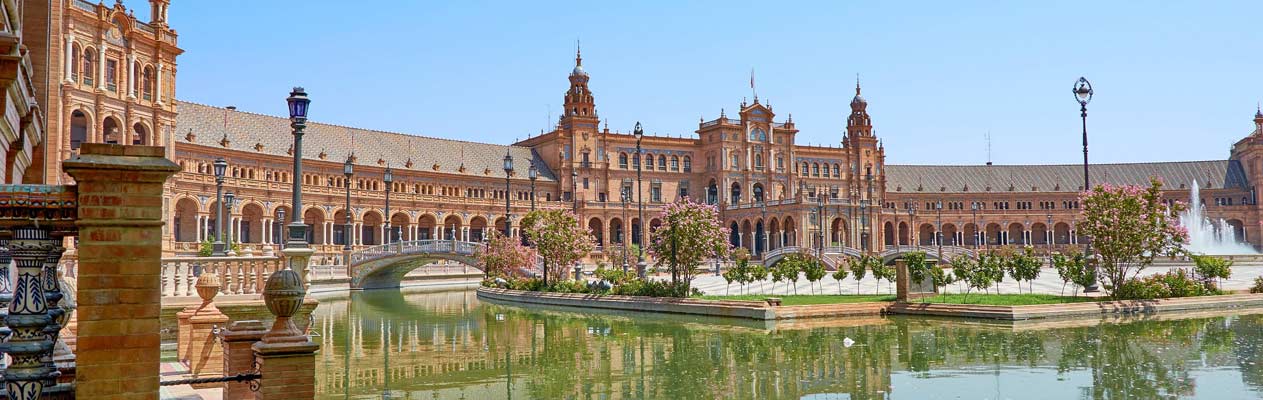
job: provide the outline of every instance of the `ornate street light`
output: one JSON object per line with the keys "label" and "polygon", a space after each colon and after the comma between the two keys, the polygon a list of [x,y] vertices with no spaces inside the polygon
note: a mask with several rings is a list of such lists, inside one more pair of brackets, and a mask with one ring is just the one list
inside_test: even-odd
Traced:
{"label": "ornate street light", "polygon": [[[622,214],[622,223],[626,224],[630,222],[627,219],[627,207],[630,196],[630,188],[624,185],[621,190]],[[624,274],[628,274],[629,269],[627,247],[628,238],[619,236],[623,252],[623,258],[622,269]],[[620,236],[621,234],[622,227],[620,225]]]}
{"label": "ornate street light", "polygon": [[216,211],[217,215],[215,240],[212,244],[212,256],[221,257],[226,255],[225,244],[223,240],[224,224],[223,211],[224,207],[222,194],[225,177],[227,162],[222,158],[217,158],[213,163],[213,168],[216,184],[216,201],[217,207]]}
{"label": "ornate street light", "polygon": [[571,193],[572,201],[572,210],[577,216],[578,212],[578,207],[579,203],[577,195],[577,184],[578,174],[576,170],[572,170],[571,176],[572,178],[572,189]]}
{"label": "ornate street light", "polygon": [[348,155],[343,167],[345,195],[345,218],[343,239],[344,243],[343,250],[349,254],[352,249],[352,238],[354,237],[353,218],[353,214],[351,208],[351,189],[354,170],[352,159],[354,155]]}
{"label": "ornate street light", "polygon": [[513,158],[510,154],[507,148],[503,163],[504,163],[503,167],[506,174],[505,179],[506,184],[505,197],[505,220],[504,235],[509,238],[511,231],[511,219],[512,217],[510,213],[510,177],[514,170],[513,163]]}
{"label": "ornate street light", "polygon": [[[1088,152],[1088,139],[1086,127],[1086,106],[1091,100],[1094,94],[1091,84],[1085,77],[1081,77],[1075,82],[1073,91],[1076,100],[1081,106],[1082,130],[1082,139],[1084,159],[1084,183],[1083,190],[1087,191],[1091,190],[1089,175]],[[1100,289],[1095,281],[1084,288],[1084,292],[1095,292]],[[1085,254],[1091,256],[1090,241],[1085,246]]]}
{"label": "ornate street light", "polygon": [[972,221],[975,231],[973,235],[974,243],[974,250],[977,251],[979,244],[980,232],[980,228],[977,222],[977,214],[979,207],[979,203],[975,201],[971,202],[972,217]]}
{"label": "ornate street light", "polygon": [[637,272],[639,277],[644,278],[647,266],[644,255],[644,243],[645,229],[643,195],[642,168],[643,164],[642,157],[642,141],[644,134],[640,122],[636,122],[633,133],[636,143],[636,155],[638,162],[636,163],[638,218],[638,224],[634,225],[640,229],[640,244],[638,247],[638,253]]}
{"label": "ornate street light", "polygon": [[528,177],[530,181],[530,193],[531,211],[535,211],[535,184],[538,177],[538,170],[535,166],[532,161],[528,169]]}
{"label": "ornate street light", "polygon": [[943,205],[942,201],[940,200],[935,203],[936,215],[936,222],[937,226],[935,236],[934,238],[937,243],[938,260],[941,262],[943,258],[942,245],[942,221],[941,212]]}
{"label": "ornate street light", "polygon": [[302,194],[301,190],[302,178],[302,138],[307,118],[310,100],[302,87],[294,87],[287,99],[293,137],[292,200],[293,210],[289,227],[288,239],[285,244],[285,248],[304,248],[308,247],[306,234],[307,228],[302,219]]}
{"label": "ornate street light", "polygon": [[224,240],[225,253],[230,255],[233,253],[231,249],[233,240],[233,236],[232,232],[235,227],[233,223],[231,222],[232,218],[231,214],[235,205],[235,194],[232,192],[228,192],[224,194],[224,202],[223,207],[227,209],[228,219],[228,224],[223,232]]}
{"label": "ornate street light", "polygon": [[391,226],[390,199],[390,195],[392,190],[393,178],[393,172],[390,166],[388,164],[383,175],[383,180],[385,188],[385,214],[386,214],[384,223],[385,231],[385,237],[382,244],[388,244],[392,243],[393,233]]}

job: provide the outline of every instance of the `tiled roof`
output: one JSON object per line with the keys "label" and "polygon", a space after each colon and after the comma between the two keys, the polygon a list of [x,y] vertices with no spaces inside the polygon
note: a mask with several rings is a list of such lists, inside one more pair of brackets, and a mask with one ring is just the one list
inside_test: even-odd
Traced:
{"label": "tiled roof", "polygon": [[[1009,192],[1011,187],[1013,192],[1073,192],[1081,189],[1083,178],[1082,164],[1070,165],[887,165],[886,172],[888,193],[947,193],[988,192]],[[1203,161],[1108,164],[1090,164],[1090,177],[1093,185],[1100,183],[1147,185],[1151,176],[1161,177],[1165,189],[1190,188],[1194,179],[1204,188],[1249,187],[1241,163],[1235,160]]]}
{"label": "tiled roof", "polygon": [[[503,177],[503,158],[507,148],[515,162],[514,179],[527,179],[528,159],[538,169],[540,181],[555,181],[555,175],[532,148],[434,138],[333,125],[308,121],[304,137],[304,159],[320,160],[319,155],[322,151],[327,154],[324,161],[343,162],[351,150],[353,139],[357,165],[380,167],[378,160],[383,160],[396,169],[404,169],[408,159],[413,162],[412,170],[476,176]],[[189,132],[194,134],[193,144],[211,147],[224,147],[225,113],[227,113],[228,149],[289,157],[293,139],[289,119],[181,101],[177,103],[176,142],[191,143],[186,139]],[[432,168],[436,163],[439,167],[437,171]]]}

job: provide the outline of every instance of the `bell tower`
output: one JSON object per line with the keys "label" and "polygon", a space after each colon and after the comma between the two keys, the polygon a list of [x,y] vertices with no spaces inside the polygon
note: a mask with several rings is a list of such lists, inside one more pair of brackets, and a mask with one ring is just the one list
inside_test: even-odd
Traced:
{"label": "bell tower", "polygon": [[598,144],[598,128],[599,118],[596,113],[594,97],[588,85],[589,76],[582,66],[581,49],[576,45],[575,65],[568,77],[570,85],[564,96],[564,110],[560,119],[561,143],[565,144],[562,150],[561,179],[563,192],[573,191],[572,196],[577,196],[580,201],[595,201],[604,189],[594,170],[604,164],[604,151]]}
{"label": "bell tower", "polygon": [[849,162],[850,176],[849,184],[853,187],[852,193],[857,193],[860,198],[872,200],[873,204],[880,207],[880,201],[884,187],[884,148],[874,133],[870,117],[867,111],[867,101],[862,97],[860,84],[857,77],[855,95],[850,103],[851,112],[847,120],[846,134],[843,139],[843,145]]}

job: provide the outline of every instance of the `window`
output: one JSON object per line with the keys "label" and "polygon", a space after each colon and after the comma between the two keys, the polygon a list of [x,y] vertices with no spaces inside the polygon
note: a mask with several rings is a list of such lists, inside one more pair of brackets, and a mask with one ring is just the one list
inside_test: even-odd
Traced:
{"label": "window", "polygon": [[635,169],[639,169],[641,165],[640,159],[637,155],[636,157],[632,157],[633,168]]}
{"label": "window", "polygon": [[778,155],[776,158],[776,167],[778,171],[783,171],[784,169],[784,160],[783,156]]}
{"label": "window", "polygon": [[762,154],[758,153],[756,153],[754,158],[754,162],[756,169],[762,169],[763,165],[763,163]]}
{"label": "window", "polygon": [[117,61],[112,59],[107,59],[105,66],[105,80],[107,85],[107,89],[111,91],[117,91]]}
{"label": "window", "polygon": [[83,59],[83,69],[82,73],[83,77],[83,84],[90,85],[94,84],[95,66],[93,51],[90,47],[89,49],[85,49]]}
{"label": "window", "polygon": [[671,163],[671,170],[674,171],[679,171],[680,165],[680,160],[679,156],[672,156]]}
{"label": "window", "polygon": [[833,177],[835,178],[839,178],[840,176],[840,168],[839,164],[835,163],[834,165],[833,163]]}
{"label": "window", "polygon": [[143,75],[141,83],[141,90],[144,100],[152,100],[154,92],[155,80],[155,72],[152,66],[146,66],[143,71]]}
{"label": "window", "polygon": [[81,72],[81,68],[80,55],[81,53],[77,44],[72,44],[71,72],[71,80],[77,82],[79,78]]}
{"label": "window", "polygon": [[820,173],[819,164],[812,163],[812,176],[819,177]]}
{"label": "window", "polygon": [[590,166],[590,152],[586,151],[583,151],[581,155],[581,166],[584,168],[589,168]]}
{"label": "window", "polygon": [[750,141],[754,141],[767,142],[767,135],[765,131],[759,128],[754,128],[750,133]]}
{"label": "window", "polygon": [[651,185],[651,202],[661,202],[661,183],[656,183]]}
{"label": "window", "polygon": [[659,155],[658,158],[658,170],[663,171],[667,170],[667,166],[666,157],[663,155]]}
{"label": "window", "polygon": [[734,170],[739,168],[739,159],[737,155],[736,154],[732,154],[730,158],[731,169],[735,169]]}
{"label": "window", "polygon": [[583,189],[589,189],[589,178],[585,177],[582,182],[584,183],[582,185]]}
{"label": "window", "polygon": [[678,187],[678,198],[681,199],[688,197],[689,194],[687,182],[681,182]]}
{"label": "window", "polygon": [[691,172],[691,157],[687,156],[684,156],[683,161],[683,172]]}
{"label": "window", "polygon": [[628,167],[628,158],[626,153],[620,153],[619,156],[618,160],[619,166],[621,169],[627,169]]}
{"label": "window", "polygon": [[647,170],[652,170],[654,167],[654,157],[651,155],[646,154],[648,155],[645,155],[644,164],[645,162],[644,169]]}

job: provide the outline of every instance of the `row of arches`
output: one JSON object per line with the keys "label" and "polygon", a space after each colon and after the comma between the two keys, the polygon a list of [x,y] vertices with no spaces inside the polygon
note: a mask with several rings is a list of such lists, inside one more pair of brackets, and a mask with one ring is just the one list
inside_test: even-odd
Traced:
{"label": "row of arches", "polygon": [[[657,166],[657,170],[662,171],[667,171],[669,166],[670,171],[692,172],[692,164],[691,157],[686,155],[682,157],[678,155],[671,155],[669,165],[667,155],[658,155],[646,154],[644,157],[644,170],[653,170],[656,158]],[[640,157],[636,157],[625,152],[620,152],[618,158],[618,164],[620,169],[635,169],[641,167]]]}
{"label": "row of arches", "polygon": [[[76,42],[72,44],[69,80],[89,86],[105,86],[107,90],[118,91],[117,84],[130,76],[135,82],[126,82],[125,88],[130,94],[138,96],[147,101],[153,101],[157,85],[157,70],[154,65],[137,61],[131,64],[131,70],[128,76],[126,66],[119,67],[126,63],[108,56],[104,60],[100,59],[104,53],[93,46],[83,46]],[[102,71],[102,62],[106,63]],[[99,75],[104,72],[104,76]]]}
{"label": "row of arches", "polygon": [[758,255],[764,252],[787,246],[798,246],[798,229],[793,217],[773,217],[766,220],[762,218],[746,219],[740,221],[730,220],[727,225],[729,232],[729,244],[733,247],[741,247],[747,249],[751,254]]}
{"label": "row of arches", "polygon": [[975,223],[967,223],[960,225],[953,223],[943,223],[941,232],[936,232],[935,224],[923,223],[918,226],[916,232],[912,232],[909,223],[901,221],[897,223],[888,221],[883,225],[883,240],[886,245],[937,245],[941,239],[942,245],[963,246],[1000,245],[1062,245],[1088,243],[1088,238],[1079,234],[1069,223],[1063,222],[1054,223],[1051,230],[1047,224],[1040,222],[1031,224],[1029,230],[1021,223],[1010,223],[1007,227],[997,223],[988,223],[981,230]]}
{"label": "row of arches", "polygon": [[85,111],[77,109],[71,113],[70,122],[70,149],[77,149],[84,143],[100,143],[146,145],[154,145],[159,141],[151,134],[152,130],[143,122],[136,122],[129,128],[125,128],[118,118],[109,115],[100,121],[99,129],[92,129],[96,126],[91,122],[91,118]]}

